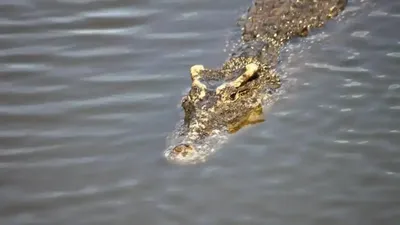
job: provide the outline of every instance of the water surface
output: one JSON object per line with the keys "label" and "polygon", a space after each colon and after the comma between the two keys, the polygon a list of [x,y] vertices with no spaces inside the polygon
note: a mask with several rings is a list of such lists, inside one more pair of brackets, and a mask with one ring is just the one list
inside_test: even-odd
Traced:
{"label": "water surface", "polygon": [[315,31],[309,38],[294,41],[284,49],[279,69],[287,84],[278,101],[265,112],[266,122],[240,130],[206,163],[193,166],[179,166],[167,163],[163,157],[166,137],[182,117],[179,101],[190,85],[189,67],[194,64],[202,64],[211,68],[221,65],[240,32],[235,23],[252,1],[194,1],[131,1],[7,0],[0,3],[0,177],[0,220],[2,225],[49,224],[65,225],[186,224],[302,224],[397,225],[400,219],[400,79],[398,75],[400,59],[400,33],[397,29],[400,19],[400,4],[395,1],[351,1],[340,20],[330,22],[324,29]]}

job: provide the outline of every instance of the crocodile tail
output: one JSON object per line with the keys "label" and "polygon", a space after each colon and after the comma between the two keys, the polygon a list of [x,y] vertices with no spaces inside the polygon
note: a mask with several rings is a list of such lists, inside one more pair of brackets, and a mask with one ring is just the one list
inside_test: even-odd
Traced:
{"label": "crocodile tail", "polygon": [[271,39],[279,43],[283,43],[295,36],[307,36],[310,29],[316,27],[321,27],[330,19],[337,16],[344,9],[347,4],[347,0],[255,0],[254,4],[249,8],[247,20],[244,24],[242,37],[244,41],[259,40],[265,39],[270,41]]}

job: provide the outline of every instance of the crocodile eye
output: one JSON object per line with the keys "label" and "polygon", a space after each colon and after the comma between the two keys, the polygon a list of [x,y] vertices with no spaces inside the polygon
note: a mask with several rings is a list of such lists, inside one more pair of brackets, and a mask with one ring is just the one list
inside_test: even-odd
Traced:
{"label": "crocodile eye", "polygon": [[229,99],[232,101],[236,101],[240,96],[240,92],[237,92],[233,93],[229,95]]}
{"label": "crocodile eye", "polygon": [[189,101],[189,97],[188,96],[184,96],[181,100],[181,104],[184,104]]}
{"label": "crocodile eye", "polygon": [[234,93],[230,94],[229,99],[230,97],[230,100],[234,101],[237,97],[237,93]]}
{"label": "crocodile eye", "polygon": [[235,101],[240,97],[244,96],[248,91],[249,90],[242,90],[238,91],[229,95],[229,99],[232,101]]}

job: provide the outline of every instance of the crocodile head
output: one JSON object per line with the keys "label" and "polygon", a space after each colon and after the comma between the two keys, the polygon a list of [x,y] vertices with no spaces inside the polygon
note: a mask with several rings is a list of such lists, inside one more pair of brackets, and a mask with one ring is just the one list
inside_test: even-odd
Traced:
{"label": "crocodile head", "polygon": [[192,81],[192,85],[190,91],[182,98],[181,105],[184,111],[184,123],[180,132],[180,141],[172,145],[165,153],[166,158],[172,161],[180,163],[195,163],[203,160],[208,156],[211,151],[211,147],[207,145],[207,138],[225,133],[234,133],[244,126],[250,124],[258,123],[263,121],[262,102],[263,85],[259,78],[265,74],[257,63],[249,63],[238,66],[213,70],[204,68],[202,65],[193,65],[190,70]]}

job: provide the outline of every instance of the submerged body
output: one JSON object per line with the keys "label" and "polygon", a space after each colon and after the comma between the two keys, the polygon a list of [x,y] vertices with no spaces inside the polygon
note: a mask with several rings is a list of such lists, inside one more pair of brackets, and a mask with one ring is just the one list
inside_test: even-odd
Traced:
{"label": "submerged body", "polygon": [[172,146],[165,153],[166,158],[177,163],[194,163],[205,160],[212,151],[201,148],[207,145],[208,138],[224,132],[231,133],[235,132],[245,125],[257,123],[263,121],[262,109],[264,102],[273,97],[274,92],[281,87],[280,77],[274,71],[278,63],[278,59],[281,48],[292,38],[307,36],[310,29],[323,26],[325,22],[339,14],[346,6],[348,0],[255,0],[254,4],[249,8],[248,14],[243,26],[242,40],[239,47],[219,69],[208,69],[201,65],[193,65],[190,70],[192,81],[192,86],[188,94],[182,98],[182,105],[185,115],[183,124],[180,128],[178,136],[180,141]]}

